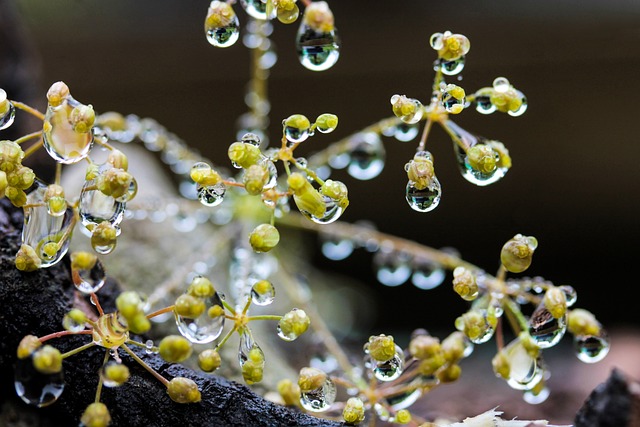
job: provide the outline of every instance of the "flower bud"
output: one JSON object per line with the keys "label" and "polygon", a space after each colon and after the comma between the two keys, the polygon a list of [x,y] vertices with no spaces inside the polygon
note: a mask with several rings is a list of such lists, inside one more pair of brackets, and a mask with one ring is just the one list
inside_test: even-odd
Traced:
{"label": "flower bud", "polygon": [[476,282],[476,279],[473,273],[464,267],[460,266],[454,269],[453,276],[453,290],[457,293],[464,299],[468,301],[476,299],[478,295],[478,286]]}
{"label": "flower bud", "polygon": [[269,173],[266,167],[258,164],[254,164],[245,170],[243,177],[243,183],[248,194],[253,195],[257,195],[261,193],[265,185],[268,181],[269,177]]}
{"label": "flower bud", "polygon": [[178,335],[170,335],[163,338],[159,345],[159,355],[166,361],[172,363],[178,363],[187,359],[192,354],[192,348],[190,342],[182,336]]}
{"label": "flower bud", "polygon": [[15,263],[17,270],[28,272],[37,270],[41,265],[41,259],[37,255],[34,249],[30,246],[26,244],[22,244],[16,256]]}
{"label": "flower bud", "polygon": [[167,392],[172,400],[178,403],[193,403],[201,401],[201,394],[195,382],[190,379],[182,377],[176,377],[170,381],[167,387]]}
{"label": "flower bud", "polygon": [[365,416],[365,411],[364,404],[362,400],[356,397],[350,397],[347,401],[343,410],[343,418],[346,423],[353,424],[357,424],[363,421]]}
{"label": "flower bud", "polygon": [[212,372],[216,370],[221,364],[221,358],[219,354],[216,350],[212,349],[208,349],[201,352],[198,357],[198,364],[201,370],[205,372]]}
{"label": "flower bud", "polygon": [[300,309],[294,309],[283,315],[278,324],[279,337],[287,341],[293,341],[307,331],[311,321],[306,312]]}
{"label": "flower bud", "polygon": [[345,210],[349,203],[348,196],[348,190],[345,184],[341,182],[328,179],[324,183],[320,189],[320,193],[336,201],[339,206]]}
{"label": "flower bud", "polygon": [[86,133],[90,132],[94,124],[95,120],[95,113],[93,107],[90,105],[80,105],[73,108],[69,116],[69,121],[71,125],[73,130],[77,133]]}
{"label": "flower bud", "polygon": [[206,306],[205,301],[201,298],[193,296],[189,294],[183,294],[176,299],[174,310],[177,314],[185,318],[194,319],[198,317],[206,310]]}
{"label": "flower bud", "polygon": [[435,355],[441,351],[441,347],[438,338],[427,335],[418,335],[411,340],[409,344],[409,351],[412,356],[418,359],[426,359]]}
{"label": "flower bud", "polygon": [[537,240],[533,237],[524,236],[520,234],[517,234],[503,246],[501,253],[501,261],[506,270],[513,273],[519,273],[525,271],[530,265],[532,261],[532,257],[534,252],[537,247]]}
{"label": "flower bud", "polygon": [[187,293],[195,297],[204,298],[212,297],[215,293],[215,289],[213,285],[209,279],[203,276],[196,276],[192,281],[188,288]]}
{"label": "flower bud", "polygon": [[396,354],[396,350],[394,340],[392,336],[380,335],[376,336],[371,336],[368,343],[366,348],[373,359],[379,362],[385,362],[393,358]]}
{"label": "flower bud", "polygon": [[305,367],[300,370],[298,384],[302,393],[307,393],[318,389],[324,386],[327,379],[327,374],[317,368]]}
{"label": "flower bud", "polygon": [[24,359],[28,357],[36,350],[41,347],[42,344],[36,336],[32,335],[25,335],[20,342],[17,349],[17,355],[18,359]]}
{"label": "flower bud", "polygon": [[280,381],[277,385],[277,389],[283,400],[286,406],[295,406],[299,405],[300,397],[301,393],[300,388],[298,385],[287,379],[285,379]]}
{"label": "flower bud", "polygon": [[477,171],[485,174],[489,174],[496,170],[498,163],[498,157],[496,152],[488,145],[479,143],[468,149],[467,153],[467,157],[470,167]]}
{"label": "flower bud", "polygon": [[228,148],[228,156],[231,161],[245,169],[257,163],[261,160],[262,155],[258,147],[249,143],[235,142]]}
{"label": "flower bud", "polygon": [[250,233],[249,239],[252,249],[257,252],[267,252],[274,248],[278,244],[280,237],[278,230],[273,226],[269,224],[260,224]]}
{"label": "flower bud", "polygon": [[94,402],[87,406],[81,418],[81,422],[82,426],[87,427],[106,427],[110,424],[111,420],[110,414],[106,405],[100,402]]}
{"label": "flower bud", "polygon": [[314,30],[321,33],[327,33],[334,30],[334,16],[326,1],[314,1],[306,6],[304,13],[304,23]]}
{"label": "flower bud", "polygon": [[62,369],[62,356],[59,350],[49,345],[45,345],[33,353],[32,359],[34,368],[39,372],[43,374],[52,374],[59,373]]}
{"label": "flower bud", "polygon": [[106,380],[110,382],[115,386],[119,386],[127,382],[130,376],[130,372],[128,367],[121,363],[115,363],[111,362],[104,367],[103,374]]}
{"label": "flower bud", "polygon": [[564,316],[567,310],[567,303],[565,294],[560,288],[556,287],[550,287],[545,293],[543,300],[544,305],[554,318],[558,319]]}
{"label": "flower bud", "polygon": [[70,94],[68,86],[64,82],[60,81],[53,84],[49,89],[47,93],[47,99],[49,104],[53,107],[58,106],[64,102]]}
{"label": "flower bud", "polygon": [[582,335],[587,336],[599,336],[602,328],[600,324],[592,313],[584,309],[575,309],[568,312],[567,325],[568,330],[573,334],[578,336]]}

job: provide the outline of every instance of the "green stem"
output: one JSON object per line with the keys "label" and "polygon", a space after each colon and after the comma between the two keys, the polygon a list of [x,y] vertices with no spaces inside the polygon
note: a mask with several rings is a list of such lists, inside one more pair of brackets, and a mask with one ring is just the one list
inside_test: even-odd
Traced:
{"label": "green stem", "polygon": [[222,303],[225,308],[235,316],[237,314],[235,310],[226,300],[222,300]]}
{"label": "green stem", "polygon": [[234,325],[234,326],[222,339],[216,346],[215,349],[217,351],[222,347],[233,334],[234,333],[238,330],[236,325]]}
{"label": "green stem", "polygon": [[247,317],[248,322],[249,321],[262,320],[270,320],[279,321],[282,317],[283,316],[275,315],[260,315],[256,316],[251,316]]}
{"label": "green stem", "polygon": [[44,120],[45,117],[44,114],[33,108],[21,102],[10,100],[10,101],[14,106],[15,107],[28,113],[36,117],[41,120]]}
{"label": "green stem", "polygon": [[[97,403],[100,401],[101,393],[103,385],[103,376],[99,374],[99,380],[98,385],[96,390],[95,403]],[[109,350],[107,349],[105,356],[103,360],[103,365],[106,364],[109,358],[109,354],[110,354]]]}
{"label": "green stem", "polygon": [[62,359],[65,359],[69,357],[79,353],[83,351],[96,345],[93,341],[84,345],[73,350],[71,350],[63,354],[62,355]]}
{"label": "green stem", "polygon": [[14,142],[19,145],[25,142],[42,136],[43,132],[44,131],[38,131],[30,134],[25,135],[15,140]]}
{"label": "green stem", "polygon": [[138,363],[146,370],[150,373],[157,379],[165,386],[168,387],[169,381],[161,375],[148,365],[130,349],[124,344],[120,347],[126,352]]}

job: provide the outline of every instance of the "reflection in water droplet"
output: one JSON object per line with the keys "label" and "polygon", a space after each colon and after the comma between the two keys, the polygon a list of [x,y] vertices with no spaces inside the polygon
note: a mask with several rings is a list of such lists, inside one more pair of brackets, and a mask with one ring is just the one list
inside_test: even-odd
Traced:
{"label": "reflection in water droplet", "polygon": [[340,53],[340,41],[337,30],[326,32],[320,32],[316,31],[306,24],[303,20],[297,34],[296,47],[300,63],[306,68],[313,71],[323,71],[329,69],[338,61]]}
{"label": "reflection in water droplet", "polygon": [[266,7],[266,2],[259,0],[240,0],[241,5],[244,9],[251,17],[262,20],[267,20]]}
{"label": "reflection in water droplet", "polygon": [[0,115],[0,130],[2,130],[8,128],[13,123],[15,116],[15,108],[13,104],[9,102],[8,103],[8,107],[7,111]]}
{"label": "reflection in water droplet", "polygon": [[89,269],[81,269],[72,264],[72,279],[74,284],[79,291],[86,294],[95,293],[104,285],[106,277],[106,273],[103,265],[100,260],[96,259],[95,264]]}
{"label": "reflection in water droplet", "polygon": [[199,200],[203,205],[211,207],[217,206],[223,202],[226,191],[226,187],[224,183],[221,182],[217,184],[212,186],[205,186],[197,185],[197,196]]}
{"label": "reflection in water droplet", "polygon": [[434,177],[431,185],[423,189],[417,189],[412,181],[407,182],[405,197],[407,202],[412,209],[419,212],[429,212],[437,207],[441,198],[441,186],[437,178]]}
{"label": "reflection in water droplet", "polygon": [[[185,318],[174,312],[176,323],[179,331],[183,336],[193,343],[202,344],[210,343],[220,336],[224,327],[225,319],[223,306],[221,298],[219,294],[215,293],[213,297],[205,298],[206,309],[201,315],[194,319]],[[220,307],[222,315],[211,317],[210,314],[214,306]]]}
{"label": "reflection in water droplet", "polygon": [[610,347],[609,341],[604,333],[599,336],[574,336],[574,347],[578,358],[585,363],[595,363],[600,361],[608,354]]}
{"label": "reflection in water droplet", "polygon": [[396,345],[396,354],[390,359],[383,362],[377,361],[369,357],[366,363],[368,368],[372,371],[374,377],[380,381],[386,382],[395,380],[402,374],[404,366],[404,357],[402,349]]}
{"label": "reflection in water droplet", "polygon": [[549,348],[557,344],[562,338],[566,331],[566,315],[558,319],[554,318],[544,304],[545,303],[541,303],[532,314],[529,320],[529,333],[533,342],[541,349]]}
{"label": "reflection in water droplet", "polygon": [[507,381],[512,388],[520,390],[530,390],[542,380],[544,372],[537,359],[531,356],[519,339],[516,339],[503,349],[509,363],[509,377]]}
{"label": "reflection in water droplet", "polygon": [[349,143],[349,152],[350,160],[347,171],[352,177],[362,180],[369,180],[379,175],[384,166],[385,151],[381,140],[378,134],[374,133],[360,133],[352,137]]}
{"label": "reflection in water droplet", "polygon": [[406,282],[409,278],[412,271],[408,259],[405,255],[391,251],[381,250],[374,255],[373,263],[376,269],[376,276],[378,280],[381,283],[387,286],[398,286]]}
{"label": "reflection in water droplet", "polygon": [[[340,217],[344,211],[344,208],[340,206],[335,200],[327,196],[322,195],[323,200],[325,204],[325,210],[323,216],[314,216],[309,212],[301,209],[300,212],[306,217],[316,223],[321,224],[328,224],[333,222],[340,218]],[[294,200],[298,206],[304,206],[304,201],[299,204],[297,203],[298,196],[294,194]]]}
{"label": "reflection in water droplet", "polygon": [[549,388],[545,387],[536,393],[532,390],[528,390],[524,392],[523,397],[524,401],[530,404],[536,405],[545,402],[548,398],[550,394]]}
{"label": "reflection in water droplet", "polygon": [[464,69],[465,63],[465,57],[463,56],[458,59],[449,61],[443,59],[439,59],[435,61],[434,68],[437,70],[439,67],[443,74],[452,76],[460,73]]}
{"label": "reflection in water droplet", "polygon": [[270,304],[274,301],[275,297],[275,289],[272,283],[266,280],[260,280],[254,284],[251,290],[251,295],[253,304],[260,306],[265,306]]}
{"label": "reflection in water droplet", "polygon": [[426,290],[435,288],[440,285],[444,281],[446,274],[443,268],[440,266],[431,262],[425,261],[414,261],[413,272],[411,279],[412,282],[417,288]]}
{"label": "reflection in water droplet", "polygon": [[42,374],[33,367],[32,356],[24,359],[18,359],[16,363],[14,385],[17,394],[25,403],[39,407],[45,407],[55,402],[63,392],[65,384],[64,380],[63,371],[55,374]]}
{"label": "reflection in water droplet", "polygon": [[342,239],[325,236],[322,238],[323,242],[321,248],[323,255],[329,259],[337,261],[345,259],[352,254],[354,249],[354,245],[352,241],[348,239]]}
{"label": "reflection in water droplet", "polygon": [[59,163],[68,164],[76,163],[87,157],[91,149],[93,142],[93,135],[91,127],[87,132],[77,132],[72,125],[71,115],[75,108],[80,108],[84,105],[69,96],[60,105],[55,107],[48,105],[45,116],[43,130],[43,136],[44,146],[49,155]]}
{"label": "reflection in water droplet", "polygon": [[331,381],[328,376],[322,386],[310,391],[301,393],[300,402],[304,409],[314,412],[322,412],[328,410],[335,400],[336,396],[336,387],[332,381]]}
{"label": "reflection in water droplet", "polygon": [[418,135],[419,131],[419,126],[417,123],[411,124],[401,123],[394,127],[393,136],[399,141],[404,142],[408,142],[413,140]]}
{"label": "reflection in water droplet", "polygon": [[[96,179],[86,181],[81,191],[80,198],[79,211],[81,222],[87,229],[91,229],[96,225],[104,221],[108,221],[111,225],[116,226],[120,224],[123,218],[126,204],[106,195],[95,188],[96,184]],[[109,166],[105,164],[100,167],[100,173],[106,170]]]}

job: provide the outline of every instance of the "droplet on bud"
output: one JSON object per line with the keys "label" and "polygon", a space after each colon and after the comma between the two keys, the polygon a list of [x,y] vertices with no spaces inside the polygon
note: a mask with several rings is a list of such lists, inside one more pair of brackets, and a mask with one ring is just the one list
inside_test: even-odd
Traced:
{"label": "droplet on bud", "polygon": [[45,407],[55,402],[63,392],[65,385],[63,371],[52,374],[43,374],[37,371],[33,364],[33,355],[23,359],[18,359],[16,363],[14,385],[17,394],[25,403],[39,407]]}
{"label": "droplet on bud", "polygon": [[15,116],[15,108],[13,104],[7,100],[7,96],[6,92],[2,89],[0,89],[0,130],[6,129],[13,123]]}
{"label": "droplet on bud", "polygon": [[335,238],[328,235],[321,235],[322,243],[321,248],[323,255],[329,259],[336,261],[346,259],[352,253],[354,249],[354,245],[352,241],[348,239]]}
{"label": "droplet on bud", "polygon": [[228,47],[233,45],[239,38],[239,21],[230,4],[220,1],[214,0],[210,4],[205,21],[205,32],[209,43],[217,47]]}
{"label": "droplet on bud", "polygon": [[419,212],[427,212],[431,211],[437,207],[440,201],[442,192],[440,183],[436,177],[434,176],[430,185],[423,189],[417,189],[415,185],[412,181],[408,182],[406,187],[405,196],[407,202],[412,209]]}
{"label": "droplet on bud", "polygon": [[367,357],[366,365],[372,372],[375,378],[380,381],[387,382],[395,380],[402,374],[404,366],[404,357],[402,349],[396,345],[395,348],[395,354],[388,361],[377,361],[370,357]]}
{"label": "droplet on bud", "polygon": [[[94,254],[83,252],[79,253],[73,253],[71,257],[72,261],[71,263],[72,279],[74,284],[79,291],[86,294],[96,293],[105,284],[106,274],[104,267],[100,260]],[[76,262],[78,257],[90,258],[87,263],[82,263]]]}
{"label": "droplet on bud", "polygon": [[251,290],[251,295],[253,304],[261,306],[265,306],[270,304],[274,301],[275,297],[275,289],[272,283],[266,280],[260,280],[254,284]]}
{"label": "droplet on bud", "polygon": [[549,348],[555,345],[561,340],[565,333],[567,328],[566,321],[566,315],[556,319],[552,315],[542,302],[533,312],[529,321],[529,333],[533,342],[541,349]]}
{"label": "droplet on bud", "polygon": [[183,336],[193,343],[202,344],[210,343],[220,336],[224,327],[225,320],[223,304],[220,295],[215,291],[212,297],[204,298],[205,304],[205,310],[195,318],[187,318],[182,316],[175,312],[176,323],[179,331]]}
{"label": "droplet on bud", "polygon": [[261,20],[267,20],[266,7],[266,1],[264,2],[260,0],[240,0],[241,5],[247,13],[249,15],[254,18]]}
{"label": "droplet on bud", "polygon": [[610,347],[608,339],[605,333],[601,331],[600,335],[578,335],[574,336],[574,346],[577,356],[582,362],[589,363],[595,363],[600,361],[608,354]]}
{"label": "droplet on bud", "polygon": [[[123,219],[126,203],[117,200],[111,196],[109,196],[96,189],[97,181],[97,176],[96,179],[87,180],[83,186],[80,195],[79,215],[82,223],[89,231],[95,226],[102,222],[107,222],[114,226],[119,225]],[[98,174],[102,174],[111,167],[107,164],[100,166]]]}
{"label": "droplet on bud", "polygon": [[[59,105],[54,106],[49,103],[45,115],[43,129],[43,136],[44,146],[49,155],[59,163],[68,164],[76,163],[87,157],[93,144],[93,119],[87,117],[95,114],[90,106],[86,106],[67,95]],[[78,126],[77,121],[86,121],[86,125]]]}
{"label": "droplet on bud", "polygon": [[304,409],[314,412],[322,412],[328,410],[335,400],[336,396],[336,387],[327,374],[318,369],[312,368],[303,368],[300,372],[298,384],[301,390],[300,402]]}
{"label": "droplet on bud", "polygon": [[308,25],[303,20],[298,32],[296,42],[296,46],[300,63],[306,68],[312,71],[324,71],[332,67],[338,61],[340,53],[340,40],[336,29],[325,32],[315,30]]}
{"label": "droplet on bud", "polygon": [[542,380],[544,372],[539,362],[538,358],[531,355],[522,343],[520,339],[516,339],[504,348],[503,352],[509,367],[509,373],[506,379],[510,387],[519,390],[530,390]]}
{"label": "droplet on bud", "polygon": [[219,205],[223,202],[226,191],[226,185],[221,182],[217,183],[217,184],[209,186],[197,185],[196,188],[198,200],[205,206],[213,207]]}
{"label": "droplet on bud", "polygon": [[440,69],[443,74],[453,76],[451,75],[456,75],[460,73],[464,69],[465,63],[465,57],[463,56],[459,58],[454,60],[445,60],[441,58],[435,61],[434,67],[436,70]]}

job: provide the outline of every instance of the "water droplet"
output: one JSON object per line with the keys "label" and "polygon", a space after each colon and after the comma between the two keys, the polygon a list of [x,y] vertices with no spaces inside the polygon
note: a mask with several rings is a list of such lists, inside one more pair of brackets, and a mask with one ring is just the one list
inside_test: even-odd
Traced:
{"label": "water droplet", "polygon": [[435,50],[439,50],[442,49],[443,45],[444,38],[444,34],[439,32],[431,35],[429,42],[430,46]]}
{"label": "water droplet", "polygon": [[238,353],[239,363],[242,367],[249,359],[249,354],[252,350],[256,349],[261,353],[263,353],[261,349],[258,345],[254,340],[249,330],[245,328],[240,333],[240,339]]}
{"label": "water droplet", "polygon": [[[96,184],[96,179],[85,181],[81,191],[79,209],[80,219],[85,228],[90,229],[102,222],[106,221],[115,226],[119,225],[123,218],[126,204],[106,195],[95,188]],[[100,173],[106,170],[109,166],[103,165],[99,168]]]}
{"label": "water droplet", "polygon": [[494,113],[497,109],[495,105],[491,101],[491,88],[484,88],[477,91],[475,95],[476,111],[482,114],[488,115]]}
{"label": "water droplet", "polygon": [[72,231],[71,227],[73,216],[72,208],[67,208],[62,216],[49,216],[47,204],[43,202],[47,189],[47,185],[36,179],[27,195],[27,204],[32,206],[24,209],[24,224],[22,232],[22,243],[31,246],[42,261],[41,267],[48,267],[57,263],[67,252]]}
{"label": "water droplet", "polygon": [[443,74],[452,76],[460,73],[464,69],[465,63],[465,57],[463,56],[455,60],[448,61],[443,59],[439,59],[435,61],[435,66],[433,67],[437,70],[439,67]]}
{"label": "water droplet", "polygon": [[563,285],[559,287],[563,292],[565,296],[566,302],[567,307],[570,307],[574,305],[577,300],[577,293],[575,289],[571,286],[567,285]]}
{"label": "water droplet", "polygon": [[313,29],[308,25],[303,20],[297,34],[296,47],[300,63],[306,68],[313,71],[323,71],[329,69],[339,60],[340,40],[336,29],[328,32],[320,32]]}
{"label": "water droplet", "polygon": [[7,109],[4,113],[0,114],[0,130],[2,130],[8,128],[14,122],[15,114],[15,108],[13,104],[7,101]]}
{"label": "water droplet", "polygon": [[557,344],[562,338],[566,331],[566,316],[557,319],[553,317],[545,305],[541,303],[532,314],[529,320],[529,333],[533,342],[541,349],[549,348]]}
{"label": "water droplet", "polygon": [[87,157],[91,149],[93,141],[93,134],[91,128],[86,132],[76,132],[73,127],[70,115],[75,108],[83,107],[84,105],[69,96],[65,100],[60,105],[55,107],[48,105],[45,115],[43,131],[44,146],[49,155],[59,163],[68,164],[76,163]]}
{"label": "water droplet", "polygon": [[585,363],[595,363],[600,361],[608,354],[610,347],[609,341],[604,333],[599,336],[590,335],[586,336],[574,336],[574,347],[578,358]]}
{"label": "water droplet", "polygon": [[517,90],[515,90],[516,93],[521,102],[520,106],[518,109],[514,110],[509,110],[507,113],[511,116],[516,117],[520,116],[525,113],[528,107],[528,104],[527,99],[521,91]]}
{"label": "water droplet", "polygon": [[16,363],[14,385],[17,394],[25,403],[39,407],[45,407],[55,402],[63,392],[65,385],[63,371],[53,374],[43,374],[39,372],[33,367],[32,356],[24,359],[18,359]]}
{"label": "water droplet", "polygon": [[387,403],[392,409],[396,411],[407,408],[411,406],[421,397],[423,393],[422,388],[416,388],[415,390],[409,391],[391,396],[385,399]]}
{"label": "water droplet", "polygon": [[352,253],[354,249],[354,245],[352,241],[348,239],[335,238],[328,236],[322,236],[323,242],[321,248],[323,255],[329,259],[336,261],[346,259]]}
{"label": "water droplet", "polygon": [[414,260],[413,271],[411,279],[412,282],[417,288],[426,290],[435,288],[440,285],[444,281],[446,274],[444,270],[440,265],[427,261]]}
{"label": "water droplet", "polygon": [[[325,206],[325,211],[322,217],[315,216],[308,212],[303,210],[299,210],[304,216],[316,223],[321,224],[328,224],[333,222],[340,218],[345,209],[339,205],[335,200],[327,196],[323,195],[322,196]],[[294,195],[294,201],[298,198]]]}
{"label": "water droplet", "polygon": [[237,16],[234,12],[230,5],[220,1],[212,1],[205,22],[205,31],[208,42],[214,46],[223,48],[232,46],[239,39],[239,21]]}
{"label": "water droplet", "polygon": [[496,157],[496,168],[491,172],[483,172],[472,167],[466,152],[454,140],[453,147],[459,169],[463,177],[468,181],[479,186],[486,186],[496,182],[503,178],[509,169],[501,164],[499,151],[493,148],[494,141],[487,140],[481,137],[476,136],[468,132],[450,120],[448,120],[442,123],[456,134],[465,146],[469,149],[479,144],[484,144],[491,147]]}
{"label": "water droplet", "polygon": [[495,332],[495,323],[493,324],[489,320],[487,310],[483,309],[473,309],[456,319],[455,324],[456,329],[463,332],[469,341],[474,344],[481,344],[490,340]]}
{"label": "water droplet", "polygon": [[74,319],[68,314],[68,313],[64,315],[62,323],[64,329],[71,332],[76,333],[81,331],[85,329],[85,324],[83,323],[78,322]]}
{"label": "water droplet", "polygon": [[138,189],[137,181],[132,176],[132,179],[126,192],[121,196],[115,199],[118,202],[124,203],[129,201],[131,200],[136,196]]}
{"label": "water droplet", "polygon": [[428,212],[436,208],[440,201],[442,192],[440,183],[436,177],[434,177],[432,183],[424,189],[417,189],[412,181],[407,182],[405,198],[410,207],[414,210],[420,212]]}
{"label": "water droplet", "polygon": [[466,103],[466,98],[463,90],[462,92],[460,87],[452,84],[448,84],[443,91],[442,100],[442,104],[446,111],[453,114],[457,114],[461,112],[464,108]]}
{"label": "water droplet", "polygon": [[[205,303],[206,307],[203,313],[195,319],[185,318],[175,313],[176,324],[180,333],[186,338],[193,343],[202,344],[210,343],[220,336],[224,327],[225,319],[222,301],[220,294],[216,292],[213,296],[205,299]],[[214,306],[218,306],[222,311],[222,315],[211,317],[210,314]]]}
{"label": "water droplet", "polygon": [[106,370],[110,368],[121,364],[113,361],[109,361],[101,367],[100,374],[104,386],[106,387],[113,388],[118,387],[124,384],[124,382],[120,382],[107,375]]}
{"label": "water droplet", "polygon": [[220,182],[212,186],[205,186],[197,185],[197,195],[200,202],[205,206],[213,207],[217,206],[223,202],[226,191],[226,186],[224,183]]}
{"label": "water droplet", "polygon": [[335,385],[327,375],[325,382],[318,388],[310,391],[301,393],[300,402],[304,409],[314,412],[322,412],[328,410],[335,400],[337,391]]}
{"label": "water droplet", "polygon": [[371,133],[360,133],[354,136],[349,142],[349,153],[350,159],[347,171],[353,177],[360,180],[369,180],[378,176],[384,167],[385,152],[383,144],[378,134],[370,132]]}
{"label": "water droplet", "polygon": [[503,93],[507,92],[510,89],[511,85],[508,79],[504,77],[497,77],[493,82],[492,86],[495,91]]}
{"label": "water droplet", "polygon": [[372,372],[375,378],[380,381],[387,382],[395,380],[402,374],[404,366],[404,355],[402,349],[396,345],[395,354],[391,359],[383,362],[374,360],[370,357],[367,357],[366,365]]}
{"label": "water droplet", "polygon": [[73,283],[80,292],[87,294],[94,293],[101,289],[105,282],[106,274],[104,267],[100,260],[96,259],[95,264],[89,269],[84,269],[78,268],[72,264],[72,275]]}
{"label": "water droplet", "polygon": [[376,276],[379,282],[387,286],[398,286],[406,282],[409,278],[412,272],[406,255],[382,249],[374,255],[373,262],[377,270]]}
{"label": "water droplet", "polygon": [[254,18],[262,20],[267,20],[266,7],[266,2],[259,0],[240,0],[241,5],[247,13],[249,15]]}
{"label": "water droplet", "polygon": [[520,390],[530,390],[542,379],[544,372],[537,359],[531,356],[518,338],[503,349],[509,363],[509,377],[507,381],[510,387]]}
{"label": "water droplet", "polygon": [[154,350],[154,344],[153,340],[150,339],[145,342],[145,350],[146,354],[151,354],[157,352],[155,351]]}
{"label": "water droplet", "polygon": [[550,392],[547,387],[543,387],[542,389],[536,392],[532,390],[528,390],[524,392],[523,397],[524,401],[530,404],[536,405],[544,402],[549,398]]}
{"label": "water droplet", "polygon": [[275,297],[275,289],[272,283],[266,280],[260,280],[254,284],[251,290],[251,295],[253,304],[261,306],[265,306],[270,304],[274,301]]}
{"label": "water droplet", "polygon": [[400,123],[394,127],[393,136],[399,141],[404,142],[408,142],[413,140],[418,135],[419,131],[419,127],[417,123],[411,124],[404,123]]}

